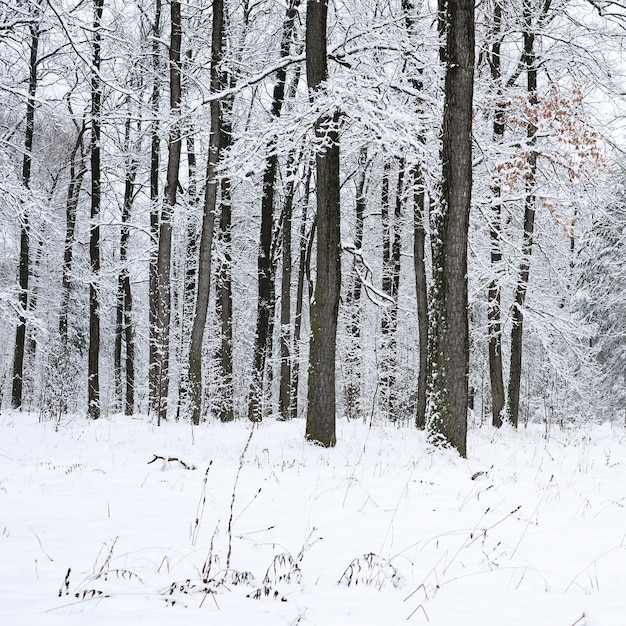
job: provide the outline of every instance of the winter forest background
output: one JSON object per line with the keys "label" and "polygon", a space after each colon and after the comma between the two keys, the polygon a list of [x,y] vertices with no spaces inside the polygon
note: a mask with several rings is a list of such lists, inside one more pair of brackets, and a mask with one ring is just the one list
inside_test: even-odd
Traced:
{"label": "winter forest background", "polygon": [[[333,291],[337,273],[316,273],[328,242],[328,224],[338,224],[339,215],[317,217],[321,193],[332,208],[332,184],[321,184],[319,165],[338,149],[341,267],[336,354],[337,417],[353,420],[388,420],[425,426],[427,407],[429,317],[436,316],[433,259],[436,265],[442,192],[442,141],[457,142],[442,125],[450,47],[450,5],[406,0],[314,3],[329,15],[307,21],[307,2],[216,0],[212,2],[11,0],[0,5],[0,395],[2,406],[34,411],[47,421],[69,414],[149,413],[158,421],[306,416],[312,295]],[[626,13],[620,3],[576,0],[490,0],[476,4],[473,57],[472,186],[467,269],[469,313],[469,409],[475,423],[578,422],[589,419],[624,418],[624,271],[626,212],[623,173]],[[315,36],[328,47],[317,70],[308,63]],[[322,396],[333,395],[318,381]]]}

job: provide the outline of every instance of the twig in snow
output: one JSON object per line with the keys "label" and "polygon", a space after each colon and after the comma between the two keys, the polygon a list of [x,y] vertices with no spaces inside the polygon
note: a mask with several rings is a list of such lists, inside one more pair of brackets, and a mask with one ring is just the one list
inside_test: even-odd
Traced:
{"label": "twig in snow", "polygon": [[37,540],[39,544],[40,548],[44,554],[49,560],[51,562],[55,561],[54,560],[45,550],[39,537],[36,532],[35,532],[31,526],[29,526],[30,529],[33,533]]}
{"label": "twig in snow", "polygon": [[192,464],[187,463],[176,457],[157,455],[153,453],[154,458],[146,464],[151,464],[158,460],[162,460],[165,468],[165,463],[173,462],[177,462],[181,464],[185,470],[195,470],[196,466]]}
{"label": "twig in snow", "polygon": [[202,519],[206,501],[206,491],[208,476],[213,461],[211,460],[205,472],[203,480],[203,485],[200,499],[198,503],[195,520],[192,532],[192,546],[195,547],[197,540],[199,531],[200,523]]}
{"label": "twig in snow", "polygon": [[232,551],[232,529],[237,486],[240,475],[243,465],[245,457],[247,451],[253,435],[256,423],[252,423],[252,426],[248,438],[240,456],[238,469],[233,487],[227,533],[228,535],[228,547],[226,563],[226,569],[230,568],[230,563]]}

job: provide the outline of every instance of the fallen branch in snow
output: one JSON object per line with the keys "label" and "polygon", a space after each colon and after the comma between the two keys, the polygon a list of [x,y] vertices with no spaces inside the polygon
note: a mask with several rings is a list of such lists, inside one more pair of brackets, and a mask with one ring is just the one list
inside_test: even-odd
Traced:
{"label": "fallen branch in snow", "polygon": [[158,460],[163,460],[163,467],[165,467],[167,463],[173,462],[177,462],[181,464],[185,470],[195,470],[196,466],[192,464],[187,463],[180,459],[176,457],[157,455],[153,453],[154,458],[146,464],[151,464]]}

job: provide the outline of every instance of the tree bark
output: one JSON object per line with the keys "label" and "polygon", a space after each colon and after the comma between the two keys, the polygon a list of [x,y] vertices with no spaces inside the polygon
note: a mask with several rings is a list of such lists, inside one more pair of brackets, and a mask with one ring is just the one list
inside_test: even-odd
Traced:
{"label": "tree bark", "polygon": [[[492,192],[493,202],[490,223],[490,241],[491,245],[490,258],[493,276],[488,288],[488,323],[489,345],[489,364],[491,391],[492,417],[492,425],[499,428],[502,424],[502,414],[505,402],[505,396],[503,378],[501,314],[501,292],[499,276],[502,259],[501,240],[501,220],[502,208],[500,183],[492,185]],[[490,64],[491,76],[498,94],[498,100],[494,114],[493,131],[493,138],[496,143],[502,143],[505,130],[504,107],[502,103],[501,45],[502,37],[502,5],[500,1],[496,0],[493,19],[494,23],[493,34],[494,39],[491,50]]]}
{"label": "tree bark", "polygon": [[368,151],[366,145],[360,149],[355,186],[355,210],[354,255],[350,280],[346,296],[346,307],[349,315],[348,324],[348,349],[345,356],[347,372],[345,390],[346,415],[349,420],[357,419],[361,411],[360,401],[362,390],[362,350],[361,341],[362,309],[362,281],[359,273],[362,265],[362,252],[364,221],[364,217],[367,201],[365,194],[366,173],[368,158]]}
{"label": "tree bark", "polygon": [[416,428],[423,430],[426,426],[426,414],[428,379],[428,336],[429,322],[428,299],[428,286],[425,259],[426,236],[425,223],[426,192],[423,174],[420,166],[416,166],[411,172],[414,187],[413,196],[414,208],[414,241],[413,245],[418,327],[419,366],[417,380],[416,418]]}
{"label": "tree bark", "polygon": [[160,218],[157,260],[157,283],[158,289],[157,308],[157,401],[158,405],[157,422],[167,418],[169,383],[169,365],[171,306],[171,249],[173,212],[177,201],[177,193],[179,181],[179,171],[182,145],[180,125],[181,87],[181,50],[182,30],[180,1],[171,0],[171,35],[169,55],[170,90],[170,110],[173,117],[169,138],[167,173],[165,196]]}
{"label": "tree bark", "polygon": [[[278,166],[276,138],[272,137],[266,147],[267,154],[263,180],[261,207],[261,222],[257,268],[258,283],[257,314],[253,358],[252,378],[249,395],[248,418],[255,423],[263,419],[262,404],[264,389],[263,381],[270,344],[271,314],[274,310],[275,290],[273,283],[275,272],[271,251],[273,223],[275,183]],[[297,11],[300,0],[289,0],[283,22],[280,52],[280,57],[285,58],[289,55]],[[285,97],[286,67],[281,67],[277,72],[276,80],[273,90],[271,112],[274,119],[280,117]]]}
{"label": "tree bark", "polygon": [[[413,186],[413,209],[414,237],[413,246],[418,326],[418,338],[419,360],[417,379],[417,391],[415,420],[417,428],[423,430],[426,426],[426,411],[428,384],[428,335],[429,323],[428,300],[428,284],[425,260],[426,234],[426,191],[423,171],[420,163],[411,167],[409,173]],[[416,8],[413,0],[402,0],[402,8],[404,12],[405,22],[409,35],[414,34],[416,26]],[[409,81],[415,91],[419,93],[423,90],[422,69],[417,67]],[[416,107],[416,113],[421,114],[421,101]],[[421,144],[425,144],[424,136],[417,137]]]}
{"label": "tree bark", "polygon": [[291,308],[292,258],[292,226],[293,208],[295,196],[295,179],[299,160],[295,156],[293,149],[289,156],[287,168],[288,174],[288,181],[282,213],[281,255],[282,259],[281,275],[280,342],[280,371],[279,394],[279,419],[285,421],[291,418],[291,405],[292,399],[291,388],[292,366]]}
{"label": "tree bark", "polygon": [[[211,269],[211,254],[218,186],[217,169],[220,153],[221,128],[222,120],[220,100],[212,100],[210,104],[210,128],[209,151],[207,161],[205,194],[204,199],[203,220],[199,251],[197,293],[190,347],[188,380],[189,388],[189,405],[192,421],[196,425],[200,423],[202,404],[202,346],[209,304]],[[213,0],[211,68],[211,92],[216,93],[221,89],[221,75],[219,67],[223,55],[224,25],[223,0]]]}
{"label": "tree bark", "polygon": [[523,9],[524,23],[524,49],[523,58],[527,76],[527,93],[530,111],[527,126],[527,141],[529,148],[528,164],[529,168],[529,175],[526,180],[526,187],[523,236],[519,274],[512,313],[511,348],[507,409],[508,419],[514,427],[518,426],[522,365],[523,339],[523,312],[529,280],[531,255],[533,246],[535,214],[535,187],[537,156],[535,149],[537,128],[533,116],[533,111],[537,104],[537,69],[534,45],[535,39],[532,22],[532,9],[530,0],[525,0]]}
{"label": "tree bark", "polygon": [[153,85],[150,100],[150,107],[154,118],[150,132],[151,141],[150,154],[150,233],[151,237],[149,271],[149,408],[151,413],[156,413],[158,409],[158,343],[157,326],[158,304],[158,273],[157,264],[159,233],[160,206],[159,197],[159,176],[160,162],[159,113],[161,94],[160,74],[161,66],[160,60],[161,14],[162,7],[161,0],[155,0],[155,8],[154,21],[152,25],[152,41],[151,60],[153,76]]}
{"label": "tree bark", "polygon": [[99,373],[100,327],[99,279],[100,269],[100,227],[99,223],[101,198],[101,119],[102,81],[100,76],[101,56],[101,24],[104,4],[104,0],[94,0],[93,49],[91,84],[91,140],[90,153],[91,175],[91,202],[90,215],[91,219],[89,251],[91,271],[89,301],[89,341],[88,364],[88,416],[93,419],[98,419],[101,413],[100,400]]}
{"label": "tree bark", "polygon": [[75,238],[76,212],[84,176],[87,171],[83,143],[83,136],[86,129],[84,122],[78,131],[78,135],[70,157],[70,164],[69,171],[70,177],[66,201],[66,224],[62,273],[61,298],[59,318],[60,359],[67,359],[68,325],[68,313],[71,285],[71,277],[73,262],[73,247]]}
{"label": "tree bark", "polygon": [[[313,301],[311,307],[311,334],[309,358],[308,405],[306,428],[306,439],[327,447],[336,444],[335,422],[336,418],[336,377],[335,366],[337,319],[341,284],[341,272],[339,150],[339,112],[332,114],[323,114],[314,125],[317,143],[316,163],[317,183],[316,190],[317,220],[316,282]],[[322,87],[322,83],[328,78],[326,33],[328,1],[309,0],[307,6],[306,29],[306,59],[307,81],[312,98]]]}
{"label": "tree bark", "polygon": [[472,0],[448,0],[445,9],[445,23],[446,43],[444,54],[446,64],[443,126],[442,135],[442,179],[440,205],[436,211],[433,246],[433,278],[431,332],[429,340],[430,366],[430,389],[427,411],[427,422],[430,439],[436,443],[451,444],[464,458],[466,454],[469,352],[467,265],[467,248],[472,179],[472,112],[474,57],[474,4]]}
{"label": "tree bark", "polygon": [[[128,251],[130,235],[129,225],[130,215],[134,197],[134,190],[136,175],[139,163],[137,156],[131,152],[131,119],[129,110],[129,115],[126,121],[125,132],[125,148],[127,155],[127,162],[123,203],[121,219],[120,250],[120,263],[121,267],[118,279],[117,314],[114,369],[116,373],[116,382],[119,387],[118,398],[126,416],[134,413],[134,395],[135,373],[134,357],[135,353],[134,334],[132,320],[132,292],[128,267]],[[124,366],[122,366],[122,347],[123,343],[126,350]],[[124,381],[122,385],[122,370],[124,370]]]}
{"label": "tree bark", "polygon": [[[218,274],[217,297],[217,311],[221,326],[221,337],[218,352],[218,360],[221,377],[221,385],[218,411],[220,420],[225,423],[234,420],[233,356],[232,350],[233,344],[233,329],[232,316],[233,312],[232,291],[232,204],[230,179],[226,176],[221,179],[220,222],[220,235],[222,247],[222,259]],[[223,103],[222,120],[220,131],[220,152],[228,150],[232,144],[232,125],[227,118],[232,108],[232,99]]]}
{"label": "tree bark", "polygon": [[[19,314],[14,347],[12,389],[12,407],[18,409],[22,407],[23,395],[23,382],[26,332],[26,312],[28,308],[30,233],[28,210],[23,206],[23,214],[20,232],[20,243],[18,276],[19,284]],[[37,67],[40,35],[39,23],[35,21],[29,25],[30,35],[29,76],[28,93],[26,107],[26,123],[24,141],[24,154],[22,164],[21,180],[25,190],[29,188],[31,175],[34,132],[35,99],[38,81]],[[38,9],[34,9],[34,20],[38,18]]]}
{"label": "tree bark", "polygon": [[305,167],[304,184],[304,191],[302,201],[302,215],[299,236],[299,255],[295,310],[294,314],[293,349],[293,354],[290,397],[291,416],[294,420],[298,415],[299,403],[298,398],[300,375],[300,350],[305,281],[305,277],[308,273],[308,261],[309,239],[313,237],[313,227],[307,237],[307,229],[308,209],[310,197],[310,187],[312,172],[312,166],[307,163]]}
{"label": "tree bark", "polygon": [[401,253],[400,225],[405,164],[401,158],[399,166],[393,213],[391,209],[390,194],[389,190],[391,166],[388,161],[385,165],[383,180],[382,220],[383,224],[383,274],[382,289],[391,301],[390,305],[384,309],[381,324],[383,350],[382,369],[383,407],[388,419],[397,420],[396,383],[397,360],[396,355],[396,339]]}

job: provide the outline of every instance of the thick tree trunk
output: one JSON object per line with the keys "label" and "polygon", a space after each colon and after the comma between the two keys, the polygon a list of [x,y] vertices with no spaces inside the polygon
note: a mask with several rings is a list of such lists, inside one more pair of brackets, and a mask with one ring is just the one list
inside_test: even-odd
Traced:
{"label": "thick tree trunk", "polygon": [[[208,310],[211,274],[211,252],[214,230],[214,225],[218,186],[217,169],[220,153],[221,129],[222,122],[221,105],[217,99],[210,102],[210,135],[206,174],[203,220],[199,251],[197,293],[190,347],[188,380],[189,405],[192,421],[196,425],[200,423],[202,406],[202,346]],[[213,0],[211,70],[211,91],[216,94],[221,88],[221,73],[219,67],[223,55],[224,27],[224,13],[223,0]]]}
{"label": "thick tree trunk", "polygon": [[[523,312],[529,280],[531,254],[533,245],[535,214],[535,180],[537,157],[535,148],[537,128],[530,112],[527,128],[527,135],[529,150],[528,164],[529,170],[526,186],[523,238],[519,274],[512,313],[511,350],[507,410],[509,420],[514,427],[518,426],[522,365],[523,337]],[[532,110],[537,104],[537,70],[534,46],[535,38],[532,28],[532,9],[530,0],[525,0],[524,5],[524,60],[527,76],[527,92],[529,104]]]}
{"label": "thick tree trunk", "polygon": [[158,274],[157,265],[160,209],[159,192],[160,149],[159,126],[159,112],[161,96],[161,85],[160,76],[161,64],[160,60],[161,14],[162,7],[161,0],[155,0],[155,8],[154,21],[152,25],[152,40],[151,61],[153,77],[153,85],[150,100],[150,107],[154,118],[150,132],[151,141],[150,156],[150,231],[151,237],[149,271],[149,391],[149,411],[155,414],[158,410],[158,348],[157,325],[158,303]]}
{"label": "thick tree trunk", "polygon": [[[257,316],[253,356],[252,379],[249,395],[248,416],[252,422],[262,421],[263,415],[262,409],[264,390],[263,380],[266,368],[266,362],[270,349],[272,318],[275,301],[275,289],[274,282],[275,270],[271,253],[274,218],[274,206],[275,183],[278,167],[276,139],[272,138],[266,147],[267,154],[263,180],[261,207],[261,222],[257,268],[258,281]],[[287,6],[286,14],[283,22],[280,55],[282,59],[289,55],[299,0],[290,0]],[[286,68],[282,67],[277,71],[276,81],[273,91],[271,112],[274,118],[280,117],[285,97]]]}
{"label": "thick tree trunk", "polygon": [[169,55],[170,90],[170,109],[173,119],[169,139],[167,174],[164,203],[162,208],[159,227],[159,239],[157,259],[157,283],[158,287],[157,312],[157,400],[158,406],[157,417],[158,423],[167,417],[169,385],[169,363],[171,307],[171,251],[173,211],[177,201],[180,162],[182,146],[180,126],[181,86],[181,50],[182,30],[180,2],[172,0],[171,5],[171,35]]}
{"label": "thick tree trunk", "polygon": [[[501,240],[501,219],[502,207],[500,199],[501,193],[500,184],[492,186],[493,203],[490,224],[490,238],[491,246],[490,257],[493,276],[488,288],[488,323],[489,345],[489,364],[491,391],[492,423],[495,427],[500,427],[502,423],[502,414],[505,402],[505,396],[503,378],[501,311],[501,292],[499,276],[502,259]],[[494,115],[493,130],[493,135],[495,143],[502,143],[505,131],[504,108],[502,104],[501,71],[502,6],[499,0],[496,0],[493,19],[494,23],[490,64],[491,70],[491,76],[498,93],[498,101]]]}
{"label": "thick tree trunk", "polygon": [[[19,282],[19,315],[14,348],[12,388],[12,407],[17,409],[21,408],[23,399],[23,383],[26,329],[26,313],[28,306],[30,238],[28,212],[24,206],[20,234],[20,244],[18,278]],[[28,189],[30,184],[32,161],[32,152],[34,132],[35,99],[38,80],[37,67],[40,35],[39,24],[35,22],[29,25],[31,40],[30,45],[28,94],[26,106],[26,122],[24,142],[24,154],[22,164],[22,174],[21,178],[23,186]],[[34,19],[38,17],[38,9],[34,9]]]}
{"label": "thick tree trunk", "polygon": [[[324,446],[334,446],[336,442],[335,424],[336,416],[336,378],[335,365],[337,320],[341,281],[340,200],[338,111],[332,115],[324,114],[315,123],[316,138],[318,142],[316,158],[317,185],[316,189],[317,213],[316,285],[311,310],[311,336],[309,358],[308,401],[306,436],[308,440]],[[328,2],[309,0],[307,7],[306,30],[306,64],[308,85],[313,98],[328,76],[326,35]]]}
{"label": "thick tree trunk", "polygon": [[101,55],[101,24],[104,0],[94,0],[93,49],[91,85],[91,142],[90,151],[91,173],[91,206],[90,215],[91,219],[89,248],[91,272],[89,302],[89,341],[88,364],[88,416],[93,419],[98,419],[101,413],[100,400],[99,372],[100,330],[99,277],[100,271],[100,229],[99,225],[101,197],[101,149],[100,145],[101,129],[101,118],[102,83],[100,75]]}
{"label": "thick tree trunk", "polygon": [[431,330],[429,345],[431,374],[427,413],[427,422],[430,439],[436,443],[447,443],[456,448],[461,456],[466,456],[469,348],[467,269],[467,249],[472,180],[472,114],[474,55],[474,2],[470,0],[448,0],[445,13],[446,48],[443,55],[446,63],[443,128],[442,135],[442,178],[440,206],[436,212],[433,246],[433,280]]}

